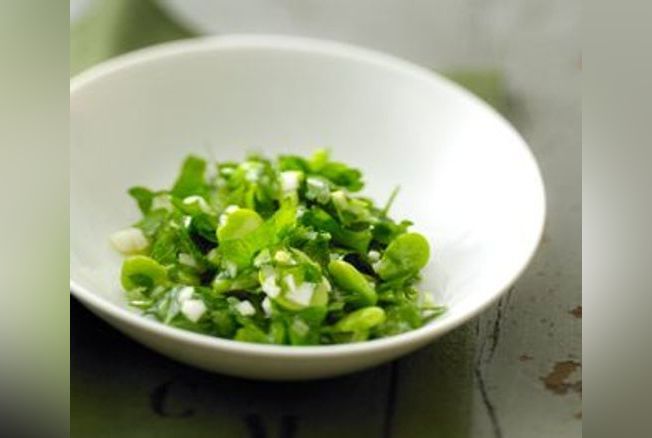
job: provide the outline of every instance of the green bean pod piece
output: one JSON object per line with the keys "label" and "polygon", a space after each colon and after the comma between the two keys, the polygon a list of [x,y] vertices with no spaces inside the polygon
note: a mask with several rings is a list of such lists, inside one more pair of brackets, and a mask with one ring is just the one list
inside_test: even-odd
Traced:
{"label": "green bean pod piece", "polygon": [[363,306],[372,306],[376,304],[377,300],[377,295],[374,289],[364,276],[354,266],[343,260],[331,260],[328,266],[328,270],[337,286],[346,291],[356,295],[356,304]]}
{"label": "green bean pod piece", "polygon": [[345,316],[334,325],[333,330],[336,332],[353,332],[351,333],[365,332],[374,327],[383,323],[386,318],[385,312],[381,307],[372,306],[357,310]]}
{"label": "green bean pod piece", "polygon": [[417,233],[407,233],[401,235],[390,243],[375,269],[378,275],[384,280],[389,280],[408,275],[414,275],[427,264],[430,254],[430,250],[428,242],[425,237]]}
{"label": "green bean pod piece", "polygon": [[141,255],[135,255],[124,260],[121,273],[121,283],[125,290],[132,290],[139,287],[143,287],[147,289],[167,283],[168,279],[167,274],[167,270],[155,260],[149,257]]}
{"label": "green bean pod piece", "polygon": [[224,214],[223,218],[217,228],[216,233],[218,241],[221,242],[232,239],[235,239],[243,237],[260,226],[263,222],[263,220],[257,212],[253,210],[245,208],[238,208],[235,210]]}

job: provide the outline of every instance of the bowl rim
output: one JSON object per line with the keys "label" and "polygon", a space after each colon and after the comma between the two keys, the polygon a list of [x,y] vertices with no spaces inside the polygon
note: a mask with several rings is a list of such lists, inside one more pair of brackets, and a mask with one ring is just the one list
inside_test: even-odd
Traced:
{"label": "bowl rim", "polygon": [[284,358],[314,358],[337,357],[366,354],[408,345],[423,345],[461,325],[480,314],[500,298],[523,273],[535,255],[543,234],[546,212],[546,202],[545,189],[539,166],[531,150],[523,138],[509,122],[491,106],[456,83],[428,69],[392,55],[345,43],[313,38],[268,34],[231,34],[179,40],[152,46],[110,59],[88,69],[73,77],[70,82],[70,97],[98,79],[129,68],[155,60],[184,54],[228,50],[255,49],[284,50],[330,56],[367,63],[403,74],[415,80],[434,83],[458,94],[461,98],[494,114],[496,121],[515,135],[533,167],[539,194],[540,214],[534,239],[526,257],[521,260],[510,279],[483,299],[471,305],[467,311],[437,322],[436,320],[421,327],[398,335],[358,343],[309,346],[295,346],[256,344],[215,337],[169,326],[117,305],[87,289],[70,277],[71,294],[95,311],[114,318],[148,333],[159,335],[196,346],[250,356]]}

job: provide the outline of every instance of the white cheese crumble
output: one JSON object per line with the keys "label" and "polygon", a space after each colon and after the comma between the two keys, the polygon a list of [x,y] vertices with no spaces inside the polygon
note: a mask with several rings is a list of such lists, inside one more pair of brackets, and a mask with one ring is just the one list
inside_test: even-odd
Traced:
{"label": "white cheese crumble", "polygon": [[230,278],[235,278],[237,275],[237,265],[232,262],[228,261],[224,263],[225,268]]}
{"label": "white cheese crumble", "polygon": [[280,173],[280,177],[281,187],[284,193],[293,192],[298,189],[300,181],[303,175],[303,173],[299,171],[284,171]]}
{"label": "white cheese crumble", "polygon": [[268,265],[262,267],[260,272],[263,278],[266,278],[271,277],[276,275],[274,268]]}
{"label": "white cheese crumble", "polygon": [[289,274],[283,278],[283,279],[289,291],[292,291],[296,289],[296,284],[293,276]]}
{"label": "white cheese crumble", "polygon": [[272,273],[271,275],[265,276],[261,286],[262,289],[265,294],[272,298],[274,298],[278,296],[281,290],[280,288],[276,283],[276,276]]}
{"label": "white cheese crumble", "polygon": [[262,302],[261,304],[264,312],[267,317],[270,317],[272,313],[272,305],[271,301],[269,297],[265,297]]}
{"label": "white cheese crumble", "polygon": [[320,179],[312,177],[308,177],[307,180],[307,184],[312,187],[318,189],[324,189],[327,187],[326,186],[325,182]]}
{"label": "white cheese crumble", "polygon": [[120,252],[127,255],[138,253],[146,249],[149,243],[142,230],[135,228],[128,228],[111,234],[110,240],[113,246]]}
{"label": "white cheese crumble", "polygon": [[262,172],[263,166],[261,163],[250,161],[245,161],[239,166],[245,170],[245,179],[250,182],[256,182],[260,176]]}
{"label": "white cheese crumble", "polygon": [[280,263],[286,264],[290,264],[292,261],[291,255],[286,251],[284,250],[280,250],[276,252],[274,256],[274,260]]}
{"label": "white cheese crumble", "polygon": [[256,311],[252,304],[247,300],[242,300],[244,301],[239,302],[235,307],[238,312],[243,316],[250,316],[255,315]]}
{"label": "white cheese crumble", "polygon": [[181,307],[181,312],[186,318],[192,322],[197,322],[203,315],[206,311],[206,307],[203,301],[198,299],[189,299],[182,302]]}
{"label": "white cheese crumble", "polygon": [[186,216],[188,215],[184,216],[183,217],[183,224],[186,229],[189,228],[192,220],[191,216]]}
{"label": "white cheese crumble", "polygon": [[377,262],[379,259],[380,261],[380,254],[379,252],[374,250],[370,250],[368,253],[368,257],[371,262]]}
{"label": "white cheese crumble", "polygon": [[309,189],[314,190],[317,194],[316,199],[318,203],[325,204],[329,202],[330,198],[329,189],[327,184],[323,181],[317,178],[312,177],[308,177],[306,180],[307,186],[308,184]]}
{"label": "white cheese crumble", "polygon": [[210,214],[211,210],[205,199],[202,197],[197,195],[193,195],[185,198],[184,197],[183,203],[186,205],[191,205],[196,203],[201,211],[205,213]]}
{"label": "white cheese crumble", "polygon": [[181,288],[178,293],[177,298],[179,302],[183,302],[193,297],[194,291],[194,287],[188,286]]}
{"label": "white cheese crumble", "polygon": [[271,259],[270,251],[266,248],[261,251],[260,252],[255,258],[253,262],[254,266],[259,268],[263,265],[268,263],[272,260]]}
{"label": "white cheese crumble", "polygon": [[239,207],[235,205],[229,205],[220,216],[219,219],[219,224],[220,228],[225,226],[228,219],[228,216],[233,213],[239,209]]}
{"label": "white cheese crumble", "polygon": [[309,198],[313,197],[318,203],[323,204],[327,204],[331,199],[330,193],[330,189],[328,183],[322,180],[317,178],[310,177],[306,180],[308,187],[309,191],[307,194]]}
{"label": "white cheese crumble", "polygon": [[[302,282],[298,287],[292,288],[289,287],[286,297],[294,302],[303,306],[307,306],[310,305],[314,292],[315,284],[306,282]],[[286,283],[288,283],[287,276],[286,278]],[[292,279],[292,284],[295,281]]]}
{"label": "white cheese crumble", "polygon": [[225,226],[228,219],[228,215],[229,213],[225,211],[225,212],[220,215],[219,218],[218,224],[220,228]]}
{"label": "white cheese crumble", "polygon": [[196,268],[198,267],[197,263],[195,259],[192,255],[185,253],[179,253],[178,258],[179,263],[183,265],[191,267]]}

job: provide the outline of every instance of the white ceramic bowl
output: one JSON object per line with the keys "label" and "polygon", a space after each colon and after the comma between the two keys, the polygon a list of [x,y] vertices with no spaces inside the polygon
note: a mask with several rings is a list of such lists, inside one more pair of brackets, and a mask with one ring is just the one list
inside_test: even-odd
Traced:
{"label": "white ceramic bowl", "polygon": [[[545,217],[544,189],[537,166],[524,140],[501,116],[469,93],[432,72],[384,54],[332,42],[273,36],[229,36],[174,43],[139,51],[95,67],[72,80],[70,102],[70,272],[72,293],[95,313],[126,334],[171,358],[206,369],[245,377],[269,379],[305,379],[332,376],[369,367],[413,351],[472,318],[500,296],[523,271],[538,245]],[[366,193],[383,202],[396,184],[402,187],[392,211],[396,218],[411,218],[430,241],[433,255],[421,286],[450,308],[446,314],[422,328],[395,337],[348,345],[301,347],[255,345],[205,336],[172,328],[145,318],[127,306],[118,282],[121,257],[108,245],[107,236],[137,220],[138,212],[125,190],[135,184],[158,188],[170,185],[185,154],[211,154],[218,160],[242,159],[247,151],[259,151],[272,156],[282,152],[308,154],[321,145],[331,148],[335,158],[362,168],[367,182]]]}

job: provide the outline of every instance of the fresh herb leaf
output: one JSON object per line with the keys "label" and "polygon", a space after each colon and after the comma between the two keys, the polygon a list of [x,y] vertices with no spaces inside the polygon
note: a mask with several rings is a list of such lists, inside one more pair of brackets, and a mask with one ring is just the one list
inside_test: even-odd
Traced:
{"label": "fresh herb leaf", "polygon": [[184,162],[180,173],[171,191],[173,195],[180,198],[184,198],[193,195],[201,195],[206,189],[205,173],[206,171],[206,160],[193,156],[188,156]]}
{"label": "fresh herb leaf", "polygon": [[133,187],[128,190],[129,195],[131,195],[136,201],[141,212],[145,215],[149,213],[151,208],[155,193],[144,187],[136,186],[138,187]]}

